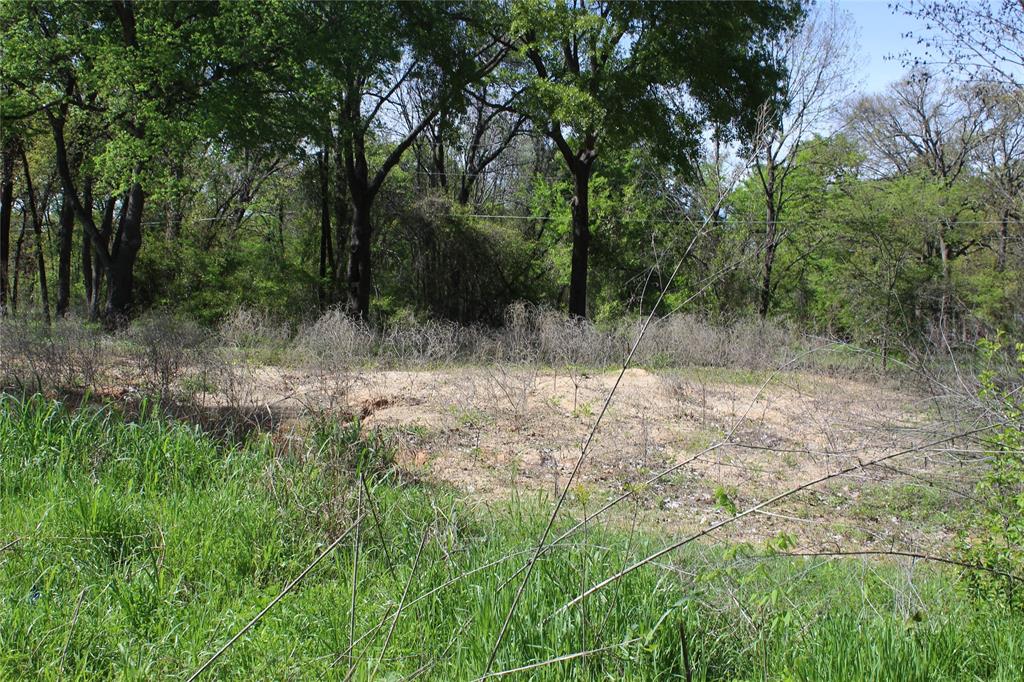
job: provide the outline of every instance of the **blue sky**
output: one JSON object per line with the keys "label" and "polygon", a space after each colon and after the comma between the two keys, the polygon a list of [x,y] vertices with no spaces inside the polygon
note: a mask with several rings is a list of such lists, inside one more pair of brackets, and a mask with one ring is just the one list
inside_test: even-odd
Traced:
{"label": "blue sky", "polygon": [[921,52],[914,39],[901,37],[904,33],[920,28],[919,22],[900,13],[894,14],[886,0],[839,0],[838,6],[851,14],[858,27],[858,40],[861,50],[861,67],[858,72],[859,87],[866,92],[877,92],[884,89],[886,85],[900,78],[906,70],[898,56],[902,52],[909,51],[913,54]]}

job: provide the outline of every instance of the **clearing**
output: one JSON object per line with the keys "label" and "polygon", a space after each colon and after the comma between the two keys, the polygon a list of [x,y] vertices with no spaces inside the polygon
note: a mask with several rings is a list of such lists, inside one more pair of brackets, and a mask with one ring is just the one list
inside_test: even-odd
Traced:
{"label": "clearing", "polygon": [[[727,538],[744,541],[763,540],[785,531],[802,547],[857,549],[939,548],[951,539],[952,516],[974,485],[973,467],[964,469],[964,456],[947,446],[927,446],[941,437],[928,400],[883,381],[861,381],[809,373],[688,368],[657,371],[627,369],[598,430],[569,499],[578,513],[589,513],[626,491],[632,495],[609,514],[621,524],[633,523],[674,533],[692,531],[783,491],[855,464],[904,450],[916,450],[895,460],[826,481],[728,527]],[[364,425],[387,433],[396,443],[399,465],[415,475],[456,487],[473,503],[486,505],[517,495],[556,496],[569,477],[583,444],[618,376],[618,371],[581,372],[509,365],[421,370],[365,370],[341,377],[264,366],[253,374],[253,397],[283,417],[283,429],[301,430],[301,414],[347,412],[360,415]],[[338,395],[341,386],[345,401],[324,398]]]}

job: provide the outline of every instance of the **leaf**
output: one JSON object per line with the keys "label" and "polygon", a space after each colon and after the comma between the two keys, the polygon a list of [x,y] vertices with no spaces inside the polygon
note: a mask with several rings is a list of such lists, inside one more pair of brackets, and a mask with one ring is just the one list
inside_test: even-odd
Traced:
{"label": "leaf", "polygon": [[728,493],[723,487],[719,486],[714,492],[716,505],[725,510],[734,516],[738,513],[737,506]]}

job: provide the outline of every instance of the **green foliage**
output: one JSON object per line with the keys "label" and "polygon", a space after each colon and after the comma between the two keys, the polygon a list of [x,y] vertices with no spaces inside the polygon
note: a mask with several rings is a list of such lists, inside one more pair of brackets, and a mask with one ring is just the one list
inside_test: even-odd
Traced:
{"label": "green foliage", "polygon": [[[25,148],[42,216],[44,264],[52,279],[58,267],[61,182],[54,172],[53,122],[64,120],[73,181],[98,224],[110,199],[116,236],[126,187],[138,181],[144,190],[143,237],[134,275],[136,310],[172,308],[204,323],[214,323],[239,306],[261,308],[288,320],[308,317],[343,298],[353,209],[349,172],[367,166],[360,197],[372,205],[373,295],[379,321],[405,314],[493,325],[512,300],[558,307],[567,297],[571,267],[572,166],[591,164],[589,310],[602,325],[649,310],[664,289],[663,312],[680,309],[727,324],[757,311],[766,215],[752,172],[733,188],[724,165],[751,151],[728,143],[747,137],[764,102],[777,98],[781,67],[771,41],[800,23],[804,8],[793,0],[752,3],[388,2],[225,2],[142,0],[129,4],[134,22],[123,23],[117,2],[0,3],[1,135]],[[939,174],[922,151],[902,147],[905,164],[886,163],[855,125],[845,133],[803,141],[786,181],[770,311],[801,329],[897,353],[942,330],[961,329],[965,340],[1001,327],[1020,332],[1024,279],[1019,250],[1020,202],[1013,131],[1020,128],[1017,91],[989,90],[975,139],[944,139],[952,155],[978,141],[961,173]],[[469,145],[501,151],[474,186],[486,205],[454,207],[435,177],[474,172],[463,154]],[[479,78],[481,65],[504,44],[493,36],[504,35],[510,50],[499,69],[477,85],[487,104],[476,115],[462,86]],[[84,300],[81,224],[75,222],[70,260],[72,299]],[[29,232],[18,264],[22,300],[32,297],[34,236]],[[334,261],[319,268],[321,208],[329,212]],[[14,170],[13,233],[26,216],[23,172]],[[394,160],[418,122],[426,123],[412,149],[439,157]],[[910,116],[891,96],[878,111]],[[721,191],[727,193],[722,211],[708,216]],[[671,267],[685,258],[675,281],[666,281]],[[943,86],[926,101],[962,90]],[[319,164],[328,156],[325,194]]]}
{"label": "green foliage", "polygon": [[[470,324],[477,323],[499,325],[506,307],[519,300],[543,300],[550,297],[554,285],[542,259],[538,259],[535,247],[513,222],[472,217],[466,208],[460,207],[441,197],[428,197],[380,218],[382,262],[386,274],[378,279],[378,286],[393,308],[405,308],[427,316]],[[386,319],[387,307],[378,312],[380,319]]]}
{"label": "green foliage", "polygon": [[[600,6],[578,3],[525,0],[510,3],[510,33],[523,37],[518,52],[528,65],[525,71],[509,73],[509,77],[525,88],[523,106],[539,125],[565,124],[580,140],[595,133],[606,147],[624,149],[646,142],[659,159],[687,166],[692,159],[702,126],[707,120],[743,128],[752,127],[758,105],[774,95],[781,67],[765,48],[772,38],[796,23],[802,13],[798,2],[778,1],[740,5],[711,2],[661,3],[648,2],[612,3]],[[663,89],[676,89],[688,93],[691,105],[660,96]]]}
{"label": "green foliage", "polygon": [[263,226],[264,232],[248,233],[229,244],[224,244],[219,235],[212,244],[204,244],[202,239],[179,238],[171,239],[161,233],[152,234],[137,266],[140,284],[138,297],[141,305],[175,310],[204,324],[214,324],[240,308],[254,308],[266,311],[279,318],[295,320],[316,309],[316,279],[303,262],[303,253],[308,247],[303,235],[289,234],[284,248],[277,242],[273,225]]}
{"label": "green foliage", "polygon": [[731,497],[736,493],[728,491],[723,487],[720,486],[715,489],[714,493],[715,503],[729,514],[735,516],[738,512],[737,506]]}
{"label": "green foliage", "polygon": [[[1020,388],[1024,379],[1024,343],[1017,343],[1010,349],[1005,348],[1001,333],[993,340],[982,339],[979,346],[983,361],[989,366],[980,373],[981,390],[978,395],[986,408],[999,419],[999,424],[986,439],[987,450],[992,459],[991,466],[975,492],[984,502],[979,526],[973,534],[960,538],[960,551],[965,561],[982,565],[996,572],[973,572],[966,575],[966,582],[971,591],[989,600],[1019,609],[1024,608],[1024,587],[1020,579],[1024,574],[1024,403],[1021,399]],[[1009,369],[1001,362],[1006,356],[1009,350]]]}
{"label": "green foliage", "polygon": [[[5,3],[0,13],[5,54],[0,71],[5,83],[17,83],[12,107],[3,109],[6,115],[19,120],[25,112],[46,110],[47,117],[66,118],[89,133],[83,171],[94,180],[97,189],[117,193],[138,181],[153,195],[158,197],[170,181],[169,166],[158,161],[163,157],[179,155],[212,131],[220,131],[223,120],[215,120],[218,110],[227,117],[244,118],[243,101],[236,98],[230,114],[216,104],[225,90],[238,86],[237,81],[221,77],[215,65],[226,55],[242,53],[242,46],[226,44],[232,38],[250,40],[260,35],[229,30],[230,17],[239,18],[240,12],[221,12],[221,5],[203,2],[141,2],[124,6],[131,18],[122,20],[115,3],[68,2],[57,5]],[[256,59],[255,49],[266,44],[255,40],[247,50],[249,59]],[[36,123],[37,129],[47,124],[45,119]]]}

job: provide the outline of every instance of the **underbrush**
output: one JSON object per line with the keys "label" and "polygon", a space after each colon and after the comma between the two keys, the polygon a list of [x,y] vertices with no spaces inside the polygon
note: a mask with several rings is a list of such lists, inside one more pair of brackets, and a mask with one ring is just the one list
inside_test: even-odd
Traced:
{"label": "underbrush", "polygon": [[[155,398],[163,402],[199,403],[200,408],[214,396],[214,404],[244,419],[253,408],[257,372],[268,365],[302,370],[312,381],[317,404],[341,405],[358,374],[369,368],[435,368],[470,365],[551,368],[577,373],[621,367],[640,331],[643,321],[622,319],[616,324],[599,326],[547,309],[517,304],[507,308],[504,326],[496,329],[437,321],[404,320],[375,329],[351,319],[340,310],[331,310],[297,329],[250,310],[241,309],[214,328],[203,328],[190,320],[154,312],[135,320],[129,328],[112,333],[72,317],[49,324],[29,319],[0,318],[0,386],[20,392],[41,392],[60,397],[88,392]],[[717,326],[694,316],[679,314],[652,321],[630,364],[651,369],[712,369],[749,378],[784,369],[854,377],[894,376],[896,371],[881,372],[877,356],[843,344],[804,335],[782,323],[749,321]]]}
{"label": "underbrush", "polygon": [[[47,399],[1,396],[0,409],[0,678],[183,678],[196,669],[263,608],[335,538],[345,535],[335,549],[206,671],[209,677],[237,679],[472,679],[482,674],[548,511],[548,499],[517,499],[501,509],[483,509],[451,492],[411,479],[392,464],[388,439],[350,424],[318,423],[302,440],[256,433],[241,441],[217,438],[195,427],[145,412],[131,421],[110,408],[74,410]],[[569,657],[524,671],[525,679],[1017,680],[1024,665],[1024,615],[968,595],[950,569],[921,563],[786,557],[765,547],[696,546],[630,574],[568,610],[558,610],[584,587],[613,574],[665,540],[610,527],[592,519],[583,530],[566,536],[538,561],[491,670],[498,671]],[[552,537],[561,536],[577,519],[560,519]]]}

